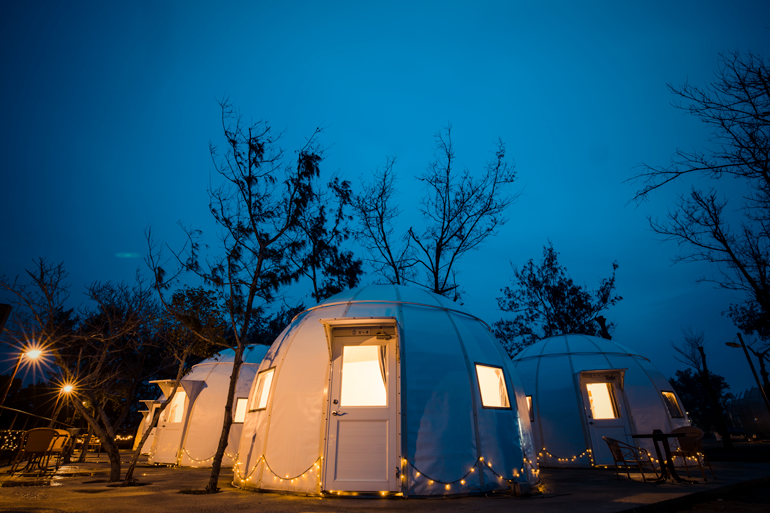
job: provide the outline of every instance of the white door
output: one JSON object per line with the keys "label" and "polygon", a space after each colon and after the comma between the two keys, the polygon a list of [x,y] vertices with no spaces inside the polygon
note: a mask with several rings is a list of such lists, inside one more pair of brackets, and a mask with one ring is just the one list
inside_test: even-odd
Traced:
{"label": "white door", "polygon": [[163,463],[176,463],[181,443],[184,412],[187,395],[181,387],[177,391],[171,403],[166,408],[163,413],[156,431],[155,453],[152,460]]}
{"label": "white door", "polygon": [[581,392],[583,399],[589,433],[591,439],[594,464],[599,465],[613,465],[613,459],[607,444],[601,437],[606,436],[625,443],[631,443],[631,431],[625,403],[623,389],[623,371],[617,370],[607,371],[589,371],[581,373]]}
{"label": "white door", "polygon": [[398,460],[397,441],[397,418],[398,414],[396,340],[395,331],[392,327],[386,328],[333,328],[332,353],[331,392],[329,397],[328,434],[326,450],[325,490],[364,492],[397,491],[399,485],[396,469]]}

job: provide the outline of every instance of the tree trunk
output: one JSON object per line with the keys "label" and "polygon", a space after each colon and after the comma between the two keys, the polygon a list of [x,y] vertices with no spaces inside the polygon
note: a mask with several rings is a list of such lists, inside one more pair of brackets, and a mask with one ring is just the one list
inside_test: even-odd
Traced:
{"label": "tree trunk", "polygon": [[235,355],[226,404],[225,406],[224,419],[222,430],[217,450],[213,461],[211,474],[206,490],[209,493],[215,493],[219,491],[218,485],[218,480],[221,469],[221,464],[228,442],[230,430],[233,420],[232,409],[235,393],[236,386],[242,364],[243,347],[240,343],[235,351]]}
{"label": "tree trunk", "polygon": [[763,384],[762,385],[766,396],[770,398],[770,377],[766,368],[765,359],[767,352],[760,353],[755,351],[751,348],[749,348],[754,354],[758,358],[760,369],[760,373],[762,377]]}
{"label": "tree trunk", "polygon": [[701,380],[709,395],[714,413],[716,418],[718,431],[723,440],[724,449],[732,450],[733,446],[732,442],[725,418],[725,414],[716,392],[713,387],[709,378],[710,375],[708,370],[705,353],[703,347],[699,345],[698,349],[701,355],[702,367]]}
{"label": "tree trunk", "polygon": [[74,400],[73,403],[78,411],[86,420],[92,428],[94,433],[99,437],[101,444],[108,456],[110,461],[110,475],[109,482],[115,482],[120,481],[121,468],[121,464],[119,452],[114,443],[113,437],[86,411],[80,400]]}
{"label": "tree trunk", "polygon": [[88,432],[84,439],[80,454],[78,460],[79,463],[85,462],[87,454],[88,446],[93,435],[93,428],[89,425]]}
{"label": "tree trunk", "polygon": [[152,429],[156,427],[162,413],[174,398],[180,383],[184,371],[186,360],[190,349],[184,351],[184,353],[180,363],[172,392],[160,406],[160,407],[154,410],[152,419],[148,427],[143,434],[140,442],[135,451],[125,476],[123,486],[128,486],[132,484],[133,478],[133,473],[141,453],[142,448],[151,433]]}

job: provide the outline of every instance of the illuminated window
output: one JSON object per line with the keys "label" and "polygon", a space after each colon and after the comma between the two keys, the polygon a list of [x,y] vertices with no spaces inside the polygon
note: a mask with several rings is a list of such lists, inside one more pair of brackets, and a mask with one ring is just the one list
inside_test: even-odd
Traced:
{"label": "illuminated window", "polygon": [[667,405],[672,418],[683,418],[682,410],[679,405],[676,397],[674,393],[670,391],[661,391]]}
{"label": "illuminated window", "polygon": [[499,367],[495,367],[486,365],[476,364],[476,369],[483,408],[510,408],[510,404],[504,377],[503,369]]}
{"label": "illuminated window", "polygon": [[606,419],[619,418],[615,401],[614,385],[611,383],[588,383],[586,385],[593,419]]}
{"label": "illuminated window", "polygon": [[185,401],[186,397],[186,393],[181,390],[177,390],[171,404],[167,407],[166,422],[171,423],[178,423],[182,421]]}
{"label": "illuminated window", "polygon": [[534,422],[534,413],[533,409],[532,396],[526,396],[527,403],[530,421],[530,422]]}
{"label": "illuminated window", "polygon": [[251,410],[258,410],[265,409],[267,404],[274,372],[275,368],[272,368],[268,370],[261,372],[258,376],[252,403]]}
{"label": "illuminated window", "polygon": [[233,423],[243,423],[244,421],[247,408],[247,404],[248,400],[247,398],[238,398],[237,400],[234,418]]}
{"label": "illuminated window", "polygon": [[367,346],[343,346],[342,373],[340,400],[341,406],[387,406],[387,394],[386,390],[387,376],[386,346],[367,345]]}

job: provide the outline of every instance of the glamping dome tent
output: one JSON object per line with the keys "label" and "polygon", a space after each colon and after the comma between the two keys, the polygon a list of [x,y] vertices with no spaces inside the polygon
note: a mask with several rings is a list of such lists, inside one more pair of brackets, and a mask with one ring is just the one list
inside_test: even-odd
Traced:
{"label": "glamping dome tent", "polygon": [[547,338],[525,349],[514,358],[514,364],[523,384],[530,410],[530,417],[540,465],[546,467],[581,467],[613,464],[613,458],[601,436],[606,436],[636,446],[644,446],[652,453],[654,449],[651,442],[631,439],[632,434],[652,433],[655,428],[669,433],[674,429],[688,425],[681,402],[669,383],[648,359],[634,351],[613,341],[585,335],[570,334]]}
{"label": "glamping dome tent", "polygon": [[488,326],[455,303],[424,290],[392,285],[375,285],[342,292],[299,314],[274,342],[263,361],[251,390],[233,483],[237,487],[258,490],[276,490],[309,494],[352,494],[371,493],[416,496],[468,494],[508,489],[508,480],[536,483],[538,470],[531,465],[535,458],[525,397],[510,359],[493,337]]}
{"label": "glamping dome tent", "polygon": [[[143,416],[136,433],[132,450],[136,450],[137,447],[147,429],[149,429],[155,409],[159,407],[165,399],[165,395],[162,394],[157,400],[143,400],[139,402],[143,402],[148,409],[139,411]],[[156,432],[156,428],[152,428],[150,434],[144,444],[141,453],[144,454],[150,454],[154,440],[154,436]]]}
{"label": "glamping dome tent", "polygon": [[[226,401],[234,359],[234,350],[228,349],[211,358],[196,365],[180,382],[180,388],[162,414],[154,433],[148,462],[152,464],[174,464],[197,467],[210,466],[219,442],[224,416],[224,405]],[[258,367],[269,347],[262,345],[246,346],[243,357],[243,363],[236,386],[234,404],[234,421],[231,427],[228,443],[222,462],[222,466],[231,466],[240,439],[247,402],[247,396]],[[157,384],[166,398],[170,396],[175,380],[152,381]],[[148,409],[148,418],[160,402],[156,400]]]}

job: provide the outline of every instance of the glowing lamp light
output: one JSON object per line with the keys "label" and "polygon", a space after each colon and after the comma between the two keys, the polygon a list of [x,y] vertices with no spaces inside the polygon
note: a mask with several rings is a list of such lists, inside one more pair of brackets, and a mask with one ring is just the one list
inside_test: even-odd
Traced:
{"label": "glowing lamp light", "polygon": [[29,358],[34,360],[38,358],[43,352],[42,350],[34,349],[28,351],[24,354]]}
{"label": "glowing lamp light", "polygon": [[62,392],[67,393],[71,393],[74,388],[71,384],[67,384],[62,387]]}

